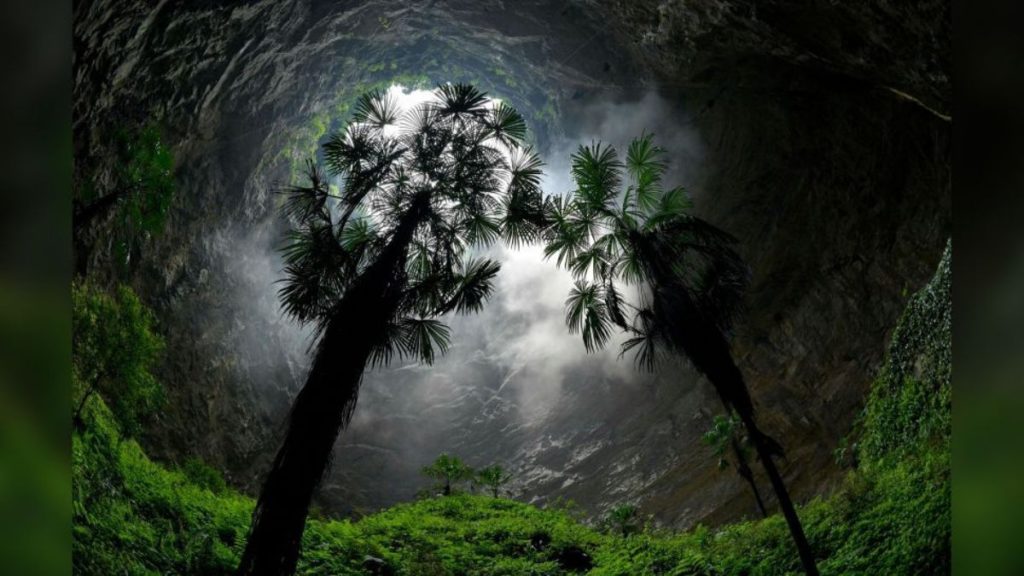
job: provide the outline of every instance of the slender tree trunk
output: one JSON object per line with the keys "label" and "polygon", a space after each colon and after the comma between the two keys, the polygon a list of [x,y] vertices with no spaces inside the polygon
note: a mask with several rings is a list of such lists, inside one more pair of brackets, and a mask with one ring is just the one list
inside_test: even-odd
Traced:
{"label": "slender tree trunk", "polygon": [[[807,576],[819,576],[813,554],[796,511],[783,481],[773,461],[773,455],[779,446],[761,432],[755,423],[753,403],[742,374],[734,362],[727,341],[715,327],[706,325],[702,329],[692,330],[688,333],[684,332],[679,341],[683,344],[682,348],[698,370],[705,374],[712,383],[728,413],[735,411],[744,425],[772,486],[798,551],[799,556]],[[699,325],[700,316],[695,314],[693,324]],[[693,327],[690,322],[682,322],[683,326]]]}
{"label": "slender tree trunk", "polygon": [[[741,447],[735,437],[729,439],[737,464],[736,469],[738,474],[749,484],[757,506],[763,518],[768,516],[766,508],[759,491],[751,469],[743,452]],[[723,396],[719,394],[720,400],[727,414],[730,418],[733,412],[729,404]]]}
{"label": "slender tree trunk", "polygon": [[82,423],[81,414],[87,401],[95,391],[98,382],[93,382],[82,397],[73,415],[73,423],[76,428],[80,430],[82,427]]}
{"label": "slender tree trunk", "polygon": [[767,511],[754,478],[753,473],[748,464],[737,439],[731,439],[733,451],[737,459],[737,472],[749,485],[757,506],[762,518],[766,518],[768,515]]}
{"label": "slender tree trunk", "polygon": [[356,403],[363,370],[375,344],[382,340],[389,320],[394,315],[404,283],[395,279],[404,273],[407,246],[426,208],[426,198],[421,196],[402,219],[389,245],[374,264],[358,279],[335,309],[320,342],[306,383],[293,403],[286,436],[263,486],[254,513],[248,541],[237,571],[242,576],[286,576],[295,573],[310,501],[327,468],[336,439],[349,422]]}
{"label": "slender tree trunk", "polygon": [[797,548],[802,563],[807,576],[819,576],[813,554],[793,504],[780,474],[775,465],[770,447],[755,423],[752,415],[740,413],[740,417],[746,427],[764,468],[769,478]]}

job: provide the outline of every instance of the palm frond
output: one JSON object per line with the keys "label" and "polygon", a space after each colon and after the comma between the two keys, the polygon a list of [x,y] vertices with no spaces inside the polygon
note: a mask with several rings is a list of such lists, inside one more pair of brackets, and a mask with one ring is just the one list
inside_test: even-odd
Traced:
{"label": "palm frond", "polygon": [[496,218],[489,216],[486,212],[481,212],[471,216],[464,221],[464,228],[466,236],[466,240],[470,245],[487,246],[491,244],[499,238],[501,231],[500,223]]}
{"label": "palm frond", "polygon": [[608,311],[604,301],[601,286],[581,281],[576,281],[566,301],[566,323],[570,333],[581,333],[586,350],[591,353],[602,347],[610,336],[610,331]]}
{"label": "palm frond", "polygon": [[308,225],[314,221],[322,224],[330,221],[330,214],[327,202],[329,195],[329,191],[325,176],[311,159],[306,161],[306,175],[309,181],[309,185],[303,186],[290,186],[284,190],[285,200],[283,207],[284,213],[289,219],[300,226]]}
{"label": "palm frond", "polygon": [[500,270],[500,263],[490,259],[471,259],[461,265],[460,270],[455,274],[452,293],[447,300],[435,313],[442,314],[452,311],[464,314],[474,313],[480,311],[486,301],[491,295],[493,291],[493,281]]}
{"label": "palm frond", "polygon": [[490,130],[492,137],[510,149],[516,148],[526,137],[526,121],[517,110],[503,102],[499,103],[489,110],[484,123]]}
{"label": "palm frond", "polygon": [[623,308],[625,304],[621,294],[616,288],[610,275],[604,288],[604,299],[609,318],[614,324],[624,329],[628,329],[628,325],[627,320],[623,312]]}
{"label": "palm frond", "polygon": [[607,257],[605,252],[601,247],[592,243],[590,247],[579,251],[570,263],[569,269],[575,278],[580,279],[590,275],[596,278],[602,269],[607,263]]}
{"label": "palm frond", "polygon": [[371,368],[383,367],[389,365],[392,359],[396,357],[405,355],[406,337],[406,331],[405,326],[401,323],[392,321],[388,323],[379,341],[375,343],[371,350],[368,362]]}
{"label": "palm frond", "polygon": [[502,208],[501,227],[502,236],[507,243],[514,248],[534,240],[538,234],[547,224],[540,187],[543,163],[539,156],[530,146],[526,148],[513,150],[510,157],[510,179]]}
{"label": "palm frond", "polygon": [[396,100],[388,90],[375,89],[360,96],[357,100],[354,108],[353,121],[362,124],[366,124],[378,130],[395,124],[401,115],[401,111]]}
{"label": "palm frond", "polygon": [[405,318],[400,323],[403,334],[403,352],[408,356],[417,358],[429,365],[433,363],[437,355],[442,355],[447,352],[450,344],[450,330],[448,326],[436,319],[422,318]]}
{"label": "palm frond", "polygon": [[669,225],[675,220],[688,217],[692,207],[692,200],[687,192],[681,187],[676,187],[662,195],[660,199],[653,208],[649,210],[647,218],[643,227],[647,232],[661,226]]}
{"label": "palm frond", "polygon": [[443,116],[461,117],[466,116],[478,118],[482,118],[486,115],[488,99],[486,93],[469,84],[441,84],[436,90],[438,97],[438,111]]}
{"label": "palm frond", "polygon": [[379,239],[377,231],[370,218],[362,217],[349,222],[348,225],[341,229],[339,240],[342,247],[346,252],[353,253],[358,253],[365,249],[375,241]]}
{"label": "palm frond", "polygon": [[357,170],[373,155],[374,139],[371,128],[364,124],[350,124],[344,132],[333,133],[322,147],[325,163],[332,174],[342,174],[351,170]]}
{"label": "palm frond", "polygon": [[[663,173],[668,166],[663,160],[664,150],[653,143],[653,134],[645,134],[638,138],[634,139],[628,148],[626,160],[627,169],[633,179],[635,186],[632,190],[636,205],[641,211],[647,212],[654,207],[661,191],[660,185]],[[624,202],[629,208],[629,199],[632,195],[628,193]]]}
{"label": "palm frond", "polygon": [[331,272],[327,272],[307,262],[287,264],[284,269],[285,277],[280,281],[281,287],[278,292],[284,312],[302,323],[314,322],[327,315],[335,303],[341,289],[340,282],[335,281]]}
{"label": "palm frond", "polygon": [[576,185],[578,198],[585,203],[586,209],[597,211],[606,211],[612,208],[611,203],[617,196],[621,183],[623,167],[614,148],[598,142],[589,146],[582,146],[571,156],[571,174]]}
{"label": "palm frond", "polygon": [[634,351],[634,360],[638,368],[653,372],[657,366],[660,356],[660,348],[658,344],[658,318],[650,308],[639,309],[634,318],[633,326],[628,331],[633,335],[622,344],[620,357],[630,351]]}

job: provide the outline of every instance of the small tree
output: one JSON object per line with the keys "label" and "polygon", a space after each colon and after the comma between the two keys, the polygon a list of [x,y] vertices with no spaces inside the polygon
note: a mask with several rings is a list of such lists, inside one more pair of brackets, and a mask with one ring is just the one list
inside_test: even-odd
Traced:
{"label": "small tree", "polygon": [[153,123],[132,129],[121,129],[115,134],[111,176],[101,184],[91,178],[87,180],[75,200],[73,212],[73,229],[77,243],[83,241],[83,235],[94,223],[113,213],[116,220],[111,239],[117,260],[122,263],[127,262],[137,242],[147,234],[157,234],[163,230],[167,214],[174,194],[173,155],[163,140],[159,128]]}
{"label": "small tree", "polygon": [[703,435],[703,441],[713,449],[713,453],[718,457],[718,466],[721,471],[730,466],[730,462],[725,456],[726,451],[731,449],[735,462],[736,473],[747,482],[755,499],[759,511],[763,517],[767,517],[767,511],[748,463],[750,456],[749,439],[739,433],[742,424],[736,416],[716,415],[713,420],[712,427]]}
{"label": "small tree", "polygon": [[475,482],[490,490],[494,498],[498,497],[500,489],[504,485],[511,479],[511,475],[506,473],[501,465],[494,465],[483,468],[477,472]]}
{"label": "small tree", "polygon": [[131,436],[139,431],[142,420],[158,407],[163,398],[162,386],[150,372],[163,349],[163,340],[153,331],[153,315],[139,300],[130,288],[121,286],[111,295],[86,284],[74,284],[72,288],[73,314],[72,375],[74,403],[73,420],[78,428],[82,426],[81,414],[91,397],[98,392],[104,396],[124,433]]}
{"label": "small tree", "polygon": [[624,537],[634,534],[640,531],[639,518],[639,510],[637,506],[629,504],[624,504],[612,508],[606,515],[602,523],[606,531],[617,533]]}
{"label": "small tree", "polygon": [[442,453],[431,465],[427,466],[422,469],[422,474],[443,483],[443,495],[448,496],[452,494],[452,487],[455,483],[472,479],[474,475],[473,469],[467,465],[458,457]]}

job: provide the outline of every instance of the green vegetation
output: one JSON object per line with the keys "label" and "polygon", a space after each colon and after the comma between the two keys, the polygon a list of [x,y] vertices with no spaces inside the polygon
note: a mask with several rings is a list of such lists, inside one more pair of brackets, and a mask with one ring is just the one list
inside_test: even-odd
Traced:
{"label": "green vegetation", "polygon": [[[279,294],[285,312],[300,322],[316,327],[311,368],[290,412],[285,438],[264,481],[239,574],[291,574],[295,568],[311,498],[326,468],[337,436],[350,422],[365,367],[386,366],[396,357],[408,357],[430,364],[449,347],[450,328],[440,319],[448,313],[479,313],[489,298],[500,266],[494,259],[474,257],[471,250],[482,250],[500,240],[514,246],[534,238],[541,207],[539,156],[523,142],[527,128],[521,115],[506,103],[493,103],[479,90],[467,84],[443,84],[434,90],[429,101],[406,111],[386,90],[367,93],[357,101],[352,119],[343,131],[333,134],[323,146],[323,167],[309,159],[306,184],[288,189],[283,212],[292,226],[284,250],[285,274]],[[328,186],[328,176],[344,178],[345,188],[338,194]]]}
{"label": "green vegetation", "polygon": [[76,236],[85,232],[91,224],[113,212],[116,222],[112,229],[114,249],[118,262],[127,263],[141,238],[162,232],[175,189],[173,172],[174,164],[173,154],[164,142],[158,125],[150,123],[139,127],[121,129],[114,135],[110,177],[99,183],[94,176],[86,181],[75,204],[73,223]]}
{"label": "green vegetation", "polygon": [[[773,457],[782,453],[781,447],[758,428],[748,387],[732,355],[729,339],[732,324],[747,285],[748,271],[734,247],[735,239],[720,229],[692,215],[689,195],[680,187],[664,189],[662,180],[667,167],[665,151],[654,144],[652,135],[643,135],[630,143],[623,164],[614,148],[597,143],[579,147],[572,157],[571,173],[576,189],[562,196],[552,195],[545,201],[545,257],[555,257],[558,265],[571,272],[576,282],[566,301],[566,323],[571,333],[580,333],[588,353],[603,347],[615,330],[627,337],[621,347],[622,353],[632,352],[639,367],[651,370],[667,355],[683,358],[708,379],[725,409],[738,416],[768,478],[793,538],[805,572],[810,576],[819,574],[811,546]],[[733,443],[738,460],[745,463],[740,445]],[[634,287],[633,294],[619,290],[623,285]],[[756,493],[752,476],[741,470]]]}
{"label": "green vegetation", "polygon": [[[750,454],[749,439],[745,434],[741,434],[742,422],[734,415],[716,415],[713,420],[711,429],[705,433],[702,439],[706,445],[712,447],[714,453],[718,458],[718,468],[723,470],[733,465],[737,473],[749,486],[758,509],[762,517],[766,517],[768,514],[749,463]],[[725,453],[731,449],[734,460],[732,463],[726,458]]]}
{"label": "green vegetation", "polygon": [[[360,96],[373,91],[384,90],[393,85],[400,85],[412,89],[420,89],[429,85],[429,79],[423,74],[392,74],[385,79],[379,74],[384,71],[384,65],[372,72],[380,78],[345,86],[343,91],[336,96],[333,104],[326,106],[312,116],[308,123],[287,129],[284,146],[272,161],[281,161],[287,166],[288,182],[294,185],[300,184],[304,180],[306,161],[311,157],[316,157],[319,149],[329,132],[336,130],[346,122],[355,104]],[[391,70],[396,67],[392,63]]]}
{"label": "green vegetation", "polygon": [[[587,574],[593,576],[716,575],[781,575],[798,573],[795,551],[784,520],[776,515],[763,520],[729,525],[717,530],[700,527],[684,533],[649,528],[624,537],[619,533],[603,533],[587,526],[571,507],[540,508],[502,498],[458,494],[399,505],[356,521],[311,519],[306,525],[298,574],[496,575]],[[950,571],[950,404],[936,398],[950,398],[949,361],[950,262],[948,249],[934,281],[912,300],[894,335],[887,361],[869,397],[856,441],[860,464],[832,497],[813,501],[799,510],[823,574],[944,574]],[[198,462],[175,472],[149,460],[135,441],[124,437],[101,391],[82,413],[83,427],[73,434],[73,561],[75,574],[230,574],[240,558],[254,503],[210,479],[213,471],[195,472]],[[908,424],[893,439],[889,414]],[[909,393],[889,379],[894,375],[909,388],[930,393]]]}
{"label": "green vegetation", "polygon": [[489,490],[494,498],[499,497],[500,490],[511,479],[511,475],[506,473],[501,465],[491,465],[477,471],[474,481],[477,484],[484,487]]}
{"label": "green vegetation", "polygon": [[72,286],[73,315],[72,376],[73,419],[79,424],[82,411],[97,392],[107,398],[114,416],[124,432],[132,436],[140,430],[141,422],[159,406],[163,398],[163,388],[150,372],[163,349],[163,340],[154,331],[152,313],[144,307],[130,288],[121,286],[112,295],[90,285],[77,283]]}
{"label": "green vegetation", "polygon": [[623,537],[627,537],[640,531],[642,527],[640,523],[639,508],[631,503],[614,507],[608,512],[602,522],[604,529],[608,532],[619,535]]}
{"label": "green vegetation", "polygon": [[865,433],[860,442],[863,456],[870,461],[903,458],[920,450],[922,445],[932,439],[946,443],[942,448],[948,451],[951,434],[952,394],[952,321],[949,300],[952,287],[951,244],[946,247],[935,278],[930,284],[912,297],[906,311],[894,331],[886,364],[873,388],[863,416]]}
{"label": "green vegetation", "polygon": [[438,481],[439,487],[442,491],[442,495],[447,496],[453,494],[453,487],[460,482],[464,482],[474,478],[474,470],[463,462],[459,457],[442,454],[430,465],[425,467],[420,471],[423,475]]}

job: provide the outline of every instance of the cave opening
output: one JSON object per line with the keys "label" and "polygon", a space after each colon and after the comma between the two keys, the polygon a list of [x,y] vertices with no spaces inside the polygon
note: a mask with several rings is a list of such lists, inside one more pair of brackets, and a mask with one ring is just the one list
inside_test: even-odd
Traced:
{"label": "cave opening", "polygon": [[[276,294],[282,263],[281,188],[301,182],[303,166],[347,120],[358,95],[377,88],[414,101],[439,83],[470,83],[521,111],[545,164],[543,190],[556,194],[572,189],[568,159],[577,146],[600,140],[623,151],[633,137],[650,132],[669,153],[669,181],[687,188],[698,214],[736,237],[753,274],[745,319],[735,330],[735,347],[767,427],[790,451],[785,473],[800,501],[830,493],[846,474],[832,452],[850,430],[883,357],[885,342],[911,294],[931,278],[950,232],[949,87],[942,46],[933,47],[932,18],[890,18],[886,29],[904,31],[893,43],[834,43],[826,30],[806,35],[784,5],[756,14],[723,5],[718,10],[676,2],[590,3],[524,2],[511,11],[494,2],[259,2],[245,8],[214,3],[144,6],[106,0],[76,7],[75,176],[87,181],[110,156],[110,136],[123,124],[159,123],[175,156],[176,195],[163,233],[147,239],[125,272],[102,242],[85,254],[91,280],[129,284],[153,308],[172,353],[157,371],[167,389],[168,409],[147,426],[143,447],[158,461],[176,464],[197,456],[224,473],[231,487],[255,495],[282,432],[282,423],[308,369],[309,332],[284,317]],[[699,375],[683,364],[653,376],[641,374],[611,346],[592,356],[565,328],[564,301],[573,281],[534,245],[491,252],[504,263],[490,307],[478,316],[452,319],[453,348],[429,369],[411,362],[367,373],[355,418],[334,449],[335,466],[319,488],[317,503],[331,517],[351,516],[415,498],[424,483],[420,469],[441,452],[458,453],[476,467],[499,461],[516,472],[510,487],[518,499],[535,504],[573,498],[591,519],[623,501],[634,501],[659,524],[678,528],[726,523],[752,514],[743,483],[720,476],[700,439],[715,415],[716,401]],[[829,5],[842,38],[892,15]]]}

